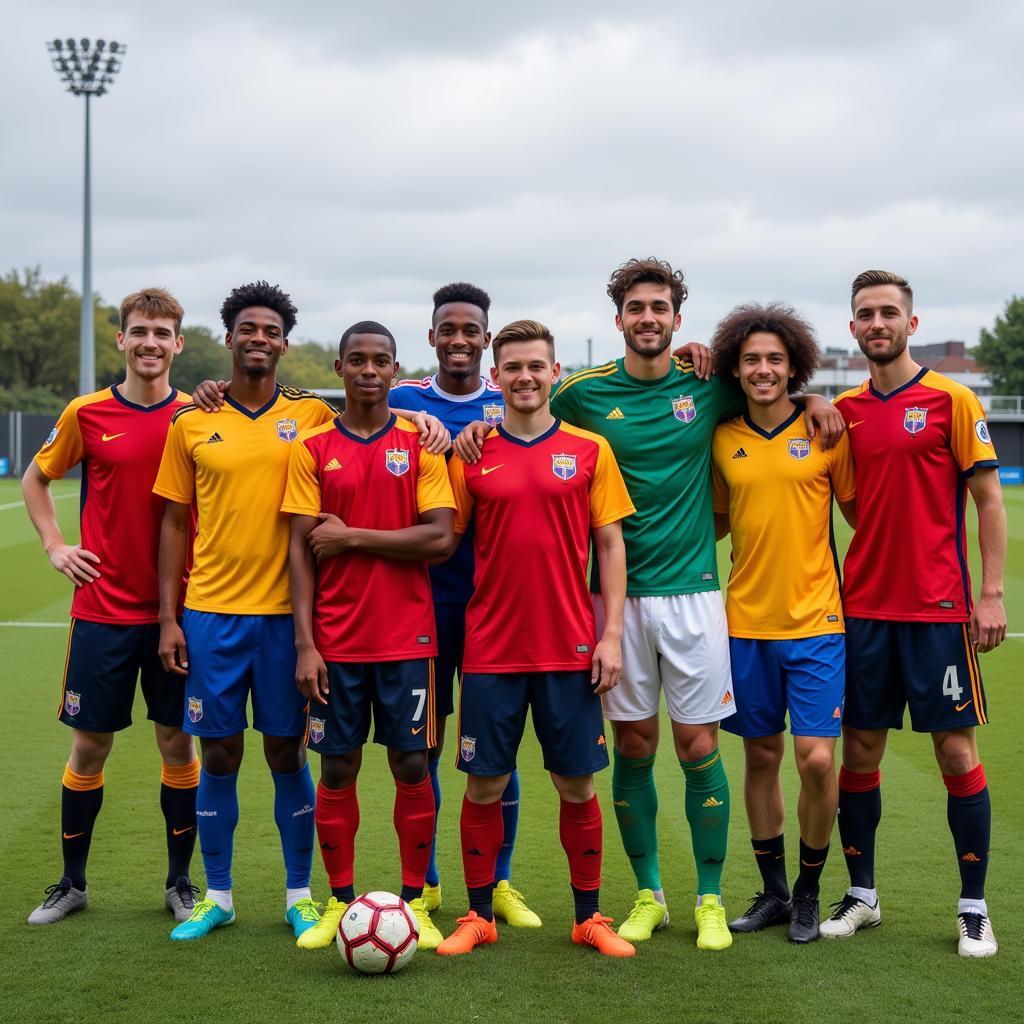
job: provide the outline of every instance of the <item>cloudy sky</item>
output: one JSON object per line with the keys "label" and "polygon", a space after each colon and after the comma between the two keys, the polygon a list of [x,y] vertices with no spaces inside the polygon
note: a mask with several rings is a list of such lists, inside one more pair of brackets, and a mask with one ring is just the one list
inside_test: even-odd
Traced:
{"label": "cloudy sky", "polygon": [[732,304],[786,299],[816,322],[823,344],[848,344],[848,281],[866,266],[898,270],[912,279],[922,323],[917,340],[975,339],[1012,294],[1024,291],[1024,61],[1024,4],[994,0],[972,5],[944,0],[661,3],[454,0],[442,3],[192,0],[145,4],[50,1],[25,7],[0,39],[4,155],[0,163],[0,269],[33,266],[80,284],[82,101],[65,94],[47,59],[45,40],[69,36],[123,40],[130,48],[113,91],[94,104],[94,288],[110,303],[143,284],[165,284],[183,300],[190,321],[216,327],[219,304],[231,286],[263,276],[290,290],[301,311],[295,337],[331,342],[355,319],[378,318],[394,330],[407,367],[431,362],[426,340],[432,290],[451,279],[471,279],[493,295],[492,327],[525,315],[546,321],[557,335],[564,363],[580,363],[592,336],[595,361],[617,355],[621,345],[604,290],[609,271],[629,256],[658,255],[685,269],[690,288],[681,335],[704,340]]}

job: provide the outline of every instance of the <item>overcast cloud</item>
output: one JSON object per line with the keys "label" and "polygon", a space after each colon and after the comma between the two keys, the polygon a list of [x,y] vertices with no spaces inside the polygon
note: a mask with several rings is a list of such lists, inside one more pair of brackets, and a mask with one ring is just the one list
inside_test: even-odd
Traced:
{"label": "overcast cloud", "polygon": [[183,300],[190,321],[216,328],[219,303],[234,285],[263,276],[290,290],[301,311],[296,337],[331,342],[355,319],[380,319],[394,330],[406,366],[432,362],[425,338],[433,289],[451,279],[474,280],[493,295],[492,326],[527,315],[550,323],[566,363],[582,362],[589,335],[598,361],[621,349],[604,289],[609,272],[626,257],[657,255],[683,267],[690,285],[682,336],[704,339],[733,304],[751,300],[787,299],[815,321],[824,345],[848,344],[848,281],[869,265],[905,272],[915,286],[922,323],[917,340],[976,339],[1010,295],[1024,291],[1023,4],[1010,2],[779,3],[470,3],[184,2],[147,5],[56,1],[25,8],[0,42],[4,153],[0,169],[0,268],[33,266],[80,284],[82,101],[65,94],[48,63],[45,40],[69,35],[124,40],[130,47],[113,91],[94,104],[94,287],[108,303],[145,284],[165,284]]}

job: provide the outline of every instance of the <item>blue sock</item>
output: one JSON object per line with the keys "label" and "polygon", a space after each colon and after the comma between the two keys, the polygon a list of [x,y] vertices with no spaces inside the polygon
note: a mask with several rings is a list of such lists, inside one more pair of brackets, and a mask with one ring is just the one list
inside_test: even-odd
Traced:
{"label": "blue sock", "polygon": [[288,774],[271,772],[275,788],[274,811],[275,819],[281,839],[286,871],[286,887],[291,888],[309,887],[313,854],[315,791],[308,763],[297,772]]}
{"label": "blue sock", "polygon": [[208,888],[220,891],[230,891],[232,887],[231,871],[233,848],[233,838],[239,815],[237,792],[238,773],[222,776],[212,775],[201,769],[196,798],[196,811],[197,829]]}
{"label": "blue sock", "polygon": [[430,859],[425,879],[427,885],[435,886],[439,884],[439,876],[436,859],[437,839],[437,823],[441,806],[442,797],[438,773],[440,757],[431,757],[428,761],[428,769],[435,802],[434,841],[431,850]]}
{"label": "blue sock", "polygon": [[509,880],[511,873],[511,861],[515,845],[519,818],[520,782],[517,770],[513,770],[501,799],[504,830],[504,838],[498,854],[495,872],[495,884],[502,880]]}

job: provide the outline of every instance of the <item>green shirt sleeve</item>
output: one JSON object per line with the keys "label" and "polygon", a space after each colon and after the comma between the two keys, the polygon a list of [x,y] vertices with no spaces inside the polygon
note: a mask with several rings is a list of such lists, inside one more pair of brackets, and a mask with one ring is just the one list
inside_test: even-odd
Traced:
{"label": "green shirt sleeve", "polygon": [[737,380],[716,375],[711,379],[719,412],[717,422],[724,422],[735,418],[743,414],[747,410],[746,398]]}

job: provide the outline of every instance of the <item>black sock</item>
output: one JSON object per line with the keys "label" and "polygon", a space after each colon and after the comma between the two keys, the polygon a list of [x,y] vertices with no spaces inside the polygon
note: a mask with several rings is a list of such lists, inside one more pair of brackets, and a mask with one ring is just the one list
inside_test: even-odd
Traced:
{"label": "black sock", "polygon": [[575,907],[575,922],[580,924],[589,919],[599,911],[600,889],[586,890],[580,889],[575,886],[571,886]]}
{"label": "black sock", "polygon": [[197,787],[182,789],[162,784],[160,791],[160,806],[165,820],[168,857],[167,888],[172,887],[180,877],[189,877],[191,860],[196,840],[196,823],[195,810]]}
{"label": "black sock", "polygon": [[475,911],[480,917],[492,922],[494,918],[492,905],[493,883],[479,887],[468,887],[467,891],[469,899],[470,910]]}
{"label": "black sock", "polygon": [[978,792],[967,796],[947,795],[947,819],[954,841],[961,881],[960,899],[984,899],[985,884],[989,857],[989,848],[991,825],[991,809],[989,793],[987,786]]}
{"label": "black sock", "polygon": [[77,790],[62,786],[62,804],[61,817],[64,876],[68,878],[75,889],[86,890],[86,864],[94,825],[103,801],[103,785],[89,790]]}
{"label": "black sock", "polygon": [[331,888],[332,896],[340,902],[347,904],[351,903],[355,898],[354,885]]}
{"label": "black sock", "polygon": [[756,862],[762,877],[764,892],[785,901],[790,898],[786,867],[784,834],[772,838],[751,840]]}
{"label": "black sock", "polygon": [[819,850],[809,846],[800,838],[800,867],[798,877],[793,888],[793,894],[814,898],[818,898],[820,887],[820,879],[827,857],[829,849],[829,844]]}
{"label": "black sock", "polygon": [[880,786],[880,772],[856,773],[850,771],[844,767],[840,770],[839,782],[838,815],[839,831],[850,879],[851,886],[869,889],[875,888],[874,875],[875,836],[881,817],[882,804]]}
{"label": "black sock", "polygon": [[401,899],[408,903],[422,896],[423,892],[423,886],[418,888],[402,884],[400,894]]}

